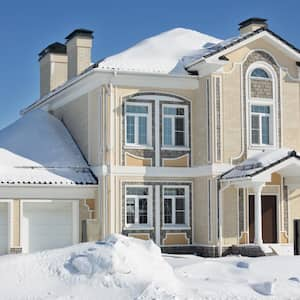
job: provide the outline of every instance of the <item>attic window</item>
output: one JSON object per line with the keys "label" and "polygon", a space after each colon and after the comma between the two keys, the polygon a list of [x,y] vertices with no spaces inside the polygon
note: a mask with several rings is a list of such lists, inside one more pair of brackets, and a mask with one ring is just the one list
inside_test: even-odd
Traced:
{"label": "attic window", "polygon": [[263,69],[261,68],[257,68],[253,70],[251,74],[251,77],[257,78],[268,79],[270,78],[269,74]]}

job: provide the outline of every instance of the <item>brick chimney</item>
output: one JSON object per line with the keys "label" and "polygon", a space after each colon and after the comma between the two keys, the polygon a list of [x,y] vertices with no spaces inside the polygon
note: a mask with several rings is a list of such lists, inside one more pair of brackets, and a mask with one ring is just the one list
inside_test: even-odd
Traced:
{"label": "brick chimney", "polygon": [[67,81],[67,65],[68,60],[67,56],[66,47],[65,45],[57,42],[49,45],[39,53],[40,71],[40,98],[56,88],[60,85]]}
{"label": "brick chimney", "polygon": [[239,23],[239,28],[240,34],[243,34],[255,31],[256,30],[262,28],[268,28],[267,19],[259,18],[250,18],[246,20]]}
{"label": "brick chimney", "polygon": [[91,65],[91,53],[93,37],[93,31],[85,29],[76,29],[66,37],[66,44],[68,60],[68,80],[78,75]]}

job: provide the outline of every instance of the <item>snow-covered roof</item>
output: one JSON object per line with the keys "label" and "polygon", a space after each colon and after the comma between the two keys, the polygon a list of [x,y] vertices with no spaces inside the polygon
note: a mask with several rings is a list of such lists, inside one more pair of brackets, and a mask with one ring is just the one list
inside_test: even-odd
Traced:
{"label": "snow-covered roof", "polygon": [[5,128],[0,131],[0,184],[96,184],[97,181],[88,166],[76,144],[63,124],[56,118],[48,113],[41,110],[36,110],[26,114],[11,125]]}
{"label": "snow-covered roof", "polygon": [[291,157],[296,157],[300,158],[300,156],[294,151],[290,149],[286,148],[280,148],[282,149],[265,151],[257,154],[249,158],[240,164],[236,166],[232,169],[220,176],[220,180],[230,180],[248,177],[251,177],[282,161]]}
{"label": "snow-covered roof", "polygon": [[216,38],[193,30],[182,28],[176,28],[162,33],[146,39],[140,42],[124,51],[112,56],[106,58],[98,64],[98,68],[103,69],[110,69],[126,71],[146,72],[153,73],[176,74],[180,75],[187,74],[184,63],[183,58],[204,51],[220,42],[222,40]]}

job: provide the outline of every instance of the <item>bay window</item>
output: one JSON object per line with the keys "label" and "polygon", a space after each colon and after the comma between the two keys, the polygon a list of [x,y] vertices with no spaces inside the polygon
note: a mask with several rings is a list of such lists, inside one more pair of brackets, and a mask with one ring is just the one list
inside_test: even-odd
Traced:
{"label": "bay window", "polygon": [[126,131],[126,145],[132,145],[151,146],[151,108],[150,104],[132,103],[127,102],[125,107]]}
{"label": "bay window", "polygon": [[151,188],[146,186],[136,187],[131,187],[127,186],[126,189],[126,197],[125,195],[126,201],[126,226],[130,227],[133,226],[140,226],[138,225],[147,226],[151,226],[151,209],[152,205],[151,198]]}
{"label": "bay window", "polygon": [[168,147],[187,147],[188,145],[187,131],[188,127],[187,112],[187,107],[185,106],[163,105],[163,146]]}

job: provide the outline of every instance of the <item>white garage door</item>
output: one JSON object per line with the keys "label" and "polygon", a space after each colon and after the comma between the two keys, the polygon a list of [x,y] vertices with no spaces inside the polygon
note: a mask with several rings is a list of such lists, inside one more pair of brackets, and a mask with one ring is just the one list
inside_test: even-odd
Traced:
{"label": "white garage door", "polygon": [[0,255],[9,253],[8,252],[8,203],[0,202]]}
{"label": "white garage door", "polygon": [[57,201],[43,202],[23,202],[22,238],[23,251],[25,253],[43,250],[64,247],[73,244],[72,202],[70,202],[55,200]]}

